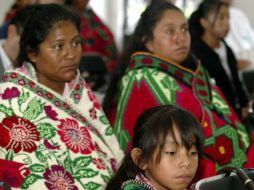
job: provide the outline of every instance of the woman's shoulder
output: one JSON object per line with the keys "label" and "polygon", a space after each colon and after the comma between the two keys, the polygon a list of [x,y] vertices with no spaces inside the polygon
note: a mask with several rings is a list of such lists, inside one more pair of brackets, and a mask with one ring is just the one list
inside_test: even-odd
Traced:
{"label": "woman's shoulder", "polygon": [[134,179],[130,179],[132,180],[128,180],[123,183],[121,187],[122,190],[155,190],[152,186],[140,180]]}

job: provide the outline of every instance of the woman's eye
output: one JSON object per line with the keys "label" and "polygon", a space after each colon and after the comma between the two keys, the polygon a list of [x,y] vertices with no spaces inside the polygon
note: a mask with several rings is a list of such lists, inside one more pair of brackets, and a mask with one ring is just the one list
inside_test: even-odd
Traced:
{"label": "woman's eye", "polygon": [[54,49],[59,50],[60,50],[64,47],[63,46],[62,44],[56,44],[54,47]]}
{"label": "woman's eye", "polygon": [[188,32],[189,30],[189,28],[188,27],[184,27],[183,29],[182,27],[182,32]]}
{"label": "woman's eye", "polygon": [[80,45],[81,45],[81,40],[77,40],[73,42],[73,46],[76,47]]}
{"label": "woman's eye", "polygon": [[164,152],[166,155],[173,156],[177,153],[173,151],[166,151]]}

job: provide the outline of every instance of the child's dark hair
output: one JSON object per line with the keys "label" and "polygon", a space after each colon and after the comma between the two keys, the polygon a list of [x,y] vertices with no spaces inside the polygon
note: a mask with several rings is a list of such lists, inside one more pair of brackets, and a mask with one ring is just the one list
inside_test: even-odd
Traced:
{"label": "child's dark hair", "polygon": [[39,53],[39,48],[40,44],[44,41],[50,32],[55,23],[63,21],[69,21],[74,24],[78,31],[80,31],[81,24],[80,17],[73,12],[61,5],[55,4],[40,4],[38,5],[33,5],[30,17],[25,24],[24,29],[21,36],[20,43],[20,51],[16,63],[16,67],[20,67],[25,61],[31,62],[28,56],[28,52],[32,50],[36,53]]}
{"label": "child's dark hair", "polygon": [[204,29],[201,24],[200,21],[201,18],[207,18],[208,16],[211,12],[215,12],[215,17],[212,24],[214,23],[217,18],[218,13],[220,10],[222,6],[229,6],[227,3],[221,0],[203,0],[201,4],[199,6],[197,10],[193,12],[189,20],[189,28],[191,36],[192,39],[196,39],[201,37],[203,35],[204,31]]}
{"label": "child's dark hair", "polygon": [[[159,152],[156,161],[160,162],[162,152],[165,144],[166,138],[170,133],[175,141],[176,141],[174,126],[179,130],[180,137],[184,147],[185,147],[189,150],[193,143],[193,139],[196,139],[195,143],[198,153],[200,159],[203,153],[203,147],[204,139],[202,129],[199,122],[197,120],[193,115],[193,114],[176,106],[172,105],[164,105],[148,109],[139,117],[137,121],[134,129],[133,146],[132,148],[137,148],[141,149],[142,153],[140,158],[140,162],[148,163],[153,157],[155,152],[159,147]],[[121,165],[117,172],[108,184],[105,190],[121,190],[121,185],[124,181],[135,178],[135,176],[143,172],[133,161],[129,152],[123,160]]]}
{"label": "child's dark hair", "polygon": [[117,104],[118,100],[118,84],[124,74],[125,71],[129,64],[131,56],[134,52],[143,51],[149,52],[145,46],[146,42],[153,39],[153,31],[157,24],[163,16],[166,11],[170,10],[174,10],[178,11],[182,13],[182,11],[177,7],[166,0],[158,0],[152,2],[141,15],[137,25],[133,34],[123,54],[118,62],[118,65],[114,72],[112,77],[104,99],[103,106],[104,110],[107,116],[109,112],[112,105]]}

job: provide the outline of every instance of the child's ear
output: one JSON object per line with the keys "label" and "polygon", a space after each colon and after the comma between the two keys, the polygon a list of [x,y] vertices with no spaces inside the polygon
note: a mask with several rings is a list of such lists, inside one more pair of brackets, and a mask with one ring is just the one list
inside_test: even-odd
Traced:
{"label": "child's ear", "polygon": [[147,164],[145,163],[141,160],[142,154],[142,150],[139,148],[135,148],[131,150],[131,157],[132,159],[136,166],[137,165],[141,170],[145,170],[147,168]]}

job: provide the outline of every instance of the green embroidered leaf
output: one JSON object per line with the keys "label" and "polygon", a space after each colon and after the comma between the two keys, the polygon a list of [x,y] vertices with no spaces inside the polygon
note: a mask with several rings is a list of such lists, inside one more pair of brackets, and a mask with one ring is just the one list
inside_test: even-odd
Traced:
{"label": "green embroidered leaf", "polygon": [[25,111],[23,117],[28,120],[32,120],[37,118],[42,112],[42,107],[43,103],[40,102],[42,101],[35,98],[34,98],[29,102],[28,106]]}
{"label": "green embroidered leaf", "polygon": [[69,172],[72,174],[72,168],[70,159],[67,157],[64,161],[64,168]]}
{"label": "green embroidered leaf", "polygon": [[45,167],[43,165],[39,164],[35,164],[30,166],[30,170],[33,172],[40,172],[41,173],[45,171]]}
{"label": "green embroidered leaf", "polygon": [[85,183],[84,188],[86,190],[95,190],[100,188],[102,186],[100,184],[92,182],[90,182],[86,184]]}
{"label": "green embroidered leaf", "polygon": [[43,138],[51,139],[52,138],[56,135],[56,130],[51,124],[47,123],[42,123],[38,124],[37,128],[40,133],[40,137]]}
{"label": "green embroidered leaf", "polygon": [[30,94],[29,92],[24,92],[23,88],[22,91],[21,96],[19,96],[18,100],[18,104],[21,105],[22,104],[29,98]]}
{"label": "green embroidered leaf", "polygon": [[25,179],[23,184],[22,185],[21,189],[29,189],[29,186],[35,183],[37,180],[42,179],[43,179],[43,177],[32,173],[31,175],[30,175],[26,178]]}
{"label": "green embroidered leaf", "polygon": [[108,125],[109,123],[109,122],[105,115],[101,116],[100,115],[100,120],[103,124]]}
{"label": "green embroidered leaf", "polygon": [[7,108],[7,107],[1,104],[0,105],[0,112],[4,113],[8,116],[10,116],[14,115],[13,110],[11,108]]}
{"label": "green embroidered leaf", "polygon": [[41,153],[43,152],[40,152],[36,151],[35,154],[38,160],[43,163],[47,163],[47,158]]}
{"label": "green embroidered leaf", "polygon": [[107,136],[113,135],[114,132],[112,127],[110,125],[108,128],[107,126],[106,133]]}
{"label": "green embroidered leaf", "polygon": [[128,132],[124,130],[123,130],[117,135],[118,141],[119,139],[120,147],[123,149],[121,150],[126,150],[130,139],[130,136]]}
{"label": "green embroidered leaf", "polygon": [[107,183],[109,182],[110,178],[108,176],[101,174],[101,176],[104,182]]}
{"label": "green embroidered leaf", "polygon": [[79,169],[75,172],[74,176],[79,179],[84,178],[91,178],[98,175],[100,173],[97,171],[95,171],[92,169],[87,168],[89,169]]}
{"label": "green embroidered leaf", "polygon": [[92,161],[92,157],[90,156],[86,157],[80,157],[75,159],[73,163],[76,168],[84,168],[88,166]]}

